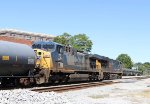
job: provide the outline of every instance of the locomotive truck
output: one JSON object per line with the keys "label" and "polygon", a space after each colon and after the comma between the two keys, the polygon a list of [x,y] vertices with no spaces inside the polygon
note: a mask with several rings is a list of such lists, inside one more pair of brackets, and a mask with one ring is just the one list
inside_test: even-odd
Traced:
{"label": "locomotive truck", "polygon": [[1,85],[5,85],[10,83],[16,85],[20,84],[26,86],[32,84],[53,83],[59,83],[71,81],[90,80],[88,81],[96,80],[111,79],[111,76],[116,76],[117,78],[121,78],[122,76],[122,67],[121,62],[102,56],[95,54],[90,54],[82,52],[80,52],[69,46],[65,46],[54,42],[42,41],[33,43],[32,48],[29,46],[22,44],[3,41],[0,41],[0,75]]}

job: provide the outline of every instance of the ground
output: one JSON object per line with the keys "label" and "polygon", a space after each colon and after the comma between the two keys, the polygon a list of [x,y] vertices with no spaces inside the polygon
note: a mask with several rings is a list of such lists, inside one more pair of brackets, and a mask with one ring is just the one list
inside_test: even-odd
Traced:
{"label": "ground", "polygon": [[140,80],[134,79],[124,79],[114,80],[117,81],[121,81],[121,83],[116,83],[116,84],[98,87],[88,88],[80,90],[77,90],[60,93],[50,92],[43,93],[33,92],[28,89],[6,90],[1,90],[0,93],[0,104],[150,104],[150,78],[148,79],[144,79]]}
{"label": "ground", "polygon": [[[140,80],[134,79],[122,79],[124,80],[119,80],[123,82],[122,83],[112,84],[114,85],[109,85],[101,87],[98,87],[90,88],[78,91],[71,91],[62,93],[62,95],[67,97],[71,103],[72,102],[74,104],[150,104],[150,79],[144,79]],[[116,81],[118,81],[117,79]]]}

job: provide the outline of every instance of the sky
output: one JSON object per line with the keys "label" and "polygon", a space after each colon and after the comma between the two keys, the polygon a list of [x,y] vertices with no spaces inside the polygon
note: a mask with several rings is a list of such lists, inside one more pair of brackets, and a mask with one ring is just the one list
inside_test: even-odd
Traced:
{"label": "sky", "polygon": [[150,0],[0,0],[0,29],[14,29],[31,32],[40,33],[50,34],[56,36],[61,35],[66,32],[72,35],[80,34],[85,33],[93,43],[93,47],[91,53],[98,54],[109,57],[115,59],[120,54],[128,54],[131,58],[134,63],[139,62],[150,62],[150,47],[149,49],[150,43]]}

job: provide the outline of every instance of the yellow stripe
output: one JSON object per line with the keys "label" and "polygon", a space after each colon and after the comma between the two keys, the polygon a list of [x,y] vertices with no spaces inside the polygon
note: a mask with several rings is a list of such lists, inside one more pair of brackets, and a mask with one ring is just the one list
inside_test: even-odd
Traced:
{"label": "yellow stripe", "polygon": [[2,60],[8,61],[9,60],[9,56],[2,56]]}

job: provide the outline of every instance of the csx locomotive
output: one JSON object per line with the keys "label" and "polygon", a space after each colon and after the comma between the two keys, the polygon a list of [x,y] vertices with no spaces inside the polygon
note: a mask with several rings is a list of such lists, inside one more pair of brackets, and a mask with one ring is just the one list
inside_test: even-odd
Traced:
{"label": "csx locomotive", "polygon": [[122,67],[121,62],[102,56],[95,54],[90,54],[82,52],[80,52],[69,46],[66,46],[53,42],[44,41],[38,42],[33,43],[32,48],[26,45],[22,44],[15,43],[3,41],[0,41],[0,73],[1,85],[5,85],[9,83],[12,83],[16,85],[20,84],[26,86],[32,84],[53,83],[59,83],[71,81],[90,80],[88,81],[96,80],[111,79],[113,75],[114,76],[118,77],[116,78],[121,78],[122,76]]}

